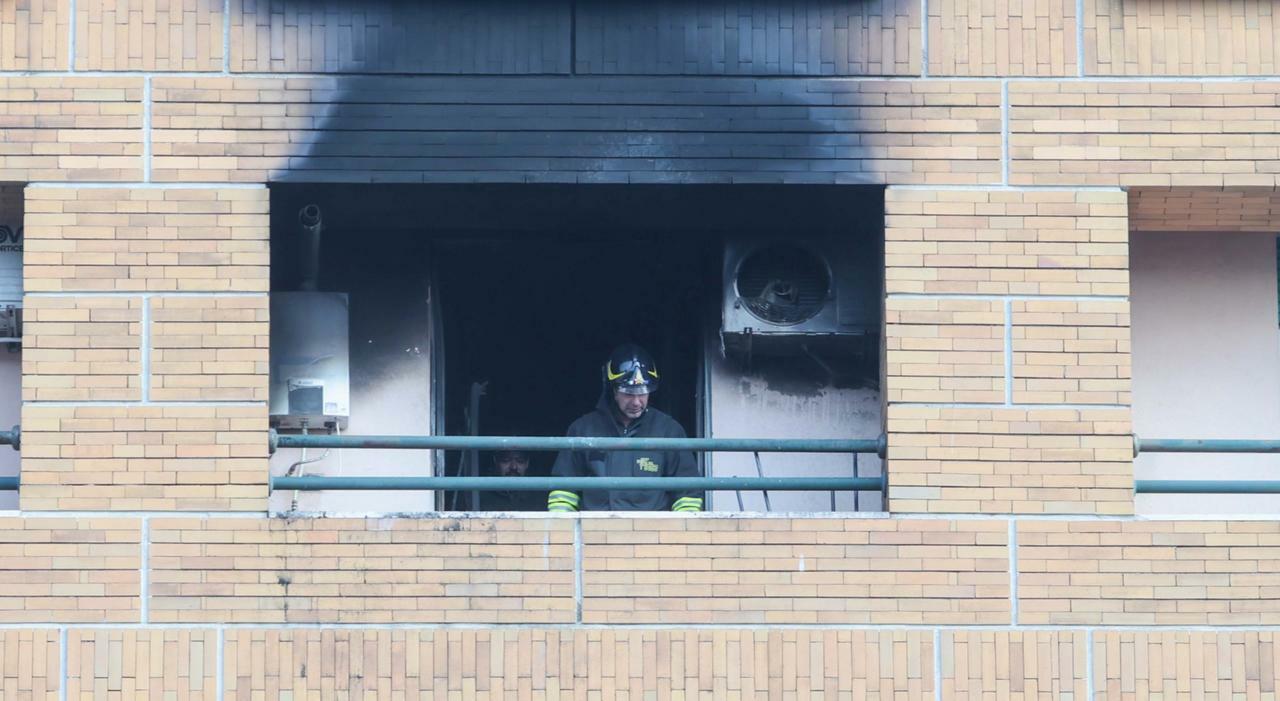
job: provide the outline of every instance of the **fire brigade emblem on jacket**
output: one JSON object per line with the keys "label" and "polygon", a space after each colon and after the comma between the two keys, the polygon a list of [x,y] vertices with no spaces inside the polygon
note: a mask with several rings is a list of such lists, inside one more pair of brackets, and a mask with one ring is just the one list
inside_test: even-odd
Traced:
{"label": "fire brigade emblem on jacket", "polygon": [[640,470],[646,472],[659,472],[659,466],[654,461],[647,457],[642,457],[637,459],[636,463]]}

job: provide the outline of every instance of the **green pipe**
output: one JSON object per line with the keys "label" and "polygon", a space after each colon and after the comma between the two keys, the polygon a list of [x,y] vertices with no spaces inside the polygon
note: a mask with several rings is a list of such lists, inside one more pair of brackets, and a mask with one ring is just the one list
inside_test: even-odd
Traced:
{"label": "green pipe", "polygon": [[877,491],[883,488],[882,478],[822,477],[710,477],[582,477],[568,478],[534,477],[342,477],[309,476],[292,477],[279,476],[270,478],[272,490],[316,491],[321,490],[412,490],[549,491],[555,489],[575,491],[605,489],[616,490],[669,491],[699,490],[842,491],[864,490]]}
{"label": "green pipe", "polygon": [[1135,455],[1142,453],[1280,453],[1280,440],[1251,439],[1144,439],[1134,436]]}
{"label": "green pipe", "polygon": [[430,449],[465,450],[497,450],[514,449],[540,451],[583,450],[675,450],[727,452],[879,453],[884,454],[885,437],[877,439],[787,439],[568,437],[454,436],[381,436],[313,434],[278,434],[273,431],[269,439],[272,452],[278,448]]}
{"label": "green pipe", "polygon": [[1280,494],[1280,481],[1240,480],[1136,480],[1134,490],[1136,494]]}
{"label": "green pipe", "polygon": [[19,476],[0,476],[0,491],[16,491],[19,487]]}

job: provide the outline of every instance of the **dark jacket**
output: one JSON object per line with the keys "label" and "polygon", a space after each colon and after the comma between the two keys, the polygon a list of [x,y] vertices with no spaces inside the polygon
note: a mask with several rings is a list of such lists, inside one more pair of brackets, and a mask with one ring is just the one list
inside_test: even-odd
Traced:
{"label": "dark jacket", "polygon": [[480,494],[480,508],[484,511],[541,511],[546,508],[545,493],[536,491],[485,491]]}
{"label": "dark jacket", "polygon": [[[690,451],[562,451],[557,457],[551,473],[553,477],[603,476],[621,477],[644,477],[667,476],[698,477],[699,472],[695,458]],[[621,491],[589,490],[579,493],[557,490],[549,495],[548,508],[553,511],[600,510],[661,510],[700,511],[702,507],[702,492]],[[601,399],[594,411],[575,420],[567,430],[569,437],[606,437],[685,438],[686,433],[679,423],[662,411],[651,408],[625,428],[608,394]]]}

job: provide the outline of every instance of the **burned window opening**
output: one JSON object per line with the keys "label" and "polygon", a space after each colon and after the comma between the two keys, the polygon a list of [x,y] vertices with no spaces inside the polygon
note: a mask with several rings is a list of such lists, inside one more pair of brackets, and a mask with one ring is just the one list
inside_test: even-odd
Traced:
{"label": "burned window opening", "polygon": [[[365,434],[562,435],[570,422],[594,407],[601,394],[601,363],[611,347],[624,342],[638,342],[654,353],[665,377],[653,404],[675,417],[691,437],[866,437],[880,434],[879,315],[883,192],[878,188],[819,186],[276,186],[272,188],[272,292],[290,292],[306,288],[347,295],[350,311],[350,424],[332,429]],[[865,264],[871,309],[864,335],[837,338],[822,333],[745,353],[726,348],[724,333],[724,268],[728,244],[746,241],[814,242],[818,248],[846,246]],[[273,475],[291,468],[327,475],[495,474],[490,453],[336,450],[317,462],[293,449],[273,457]],[[274,494],[272,511],[411,512],[472,507],[478,495],[420,492]],[[710,455],[702,462],[712,476],[876,476],[881,471],[875,456],[766,455],[759,463],[747,455]],[[776,494],[709,494],[716,510],[879,510],[879,495]],[[310,203],[321,208],[325,230],[314,280],[305,271],[311,244],[300,233],[298,214]],[[533,454],[529,474],[547,475],[555,454]],[[848,286],[843,269],[830,282]],[[525,508],[546,508],[530,499]]]}

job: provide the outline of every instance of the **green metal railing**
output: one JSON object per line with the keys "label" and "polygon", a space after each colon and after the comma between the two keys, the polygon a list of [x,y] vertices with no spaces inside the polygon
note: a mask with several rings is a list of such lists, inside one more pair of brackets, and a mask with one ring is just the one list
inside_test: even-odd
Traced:
{"label": "green metal railing", "polygon": [[[600,451],[640,450],[717,452],[858,453],[886,454],[886,438],[866,439],[644,438],[598,437],[418,436],[368,436],[313,434],[277,434],[273,430],[268,442],[272,452],[280,448],[459,450]],[[455,476],[451,477],[315,476],[281,476],[271,478],[271,490],[317,491],[322,490],[363,490],[548,491],[555,489],[577,490],[591,489],[657,491],[884,491],[885,477],[579,477],[575,478]]]}
{"label": "green metal railing", "polygon": [[312,434],[279,434],[272,430],[268,444],[272,452],[279,448],[499,450],[559,451],[566,450],[663,450],[718,452],[874,453],[884,455],[887,438],[867,439],[759,439],[737,438],[671,438],[484,436],[431,436],[411,435],[371,436]]}
{"label": "green metal railing", "polygon": [[1280,453],[1280,440],[1252,439],[1144,439],[1134,436],[1134,456],[1144,453]]}
{"label": "green metal railing", "polygon": [[585,490],[694,491],[810,491],[883,490],[883,477],[587,477],[565,478],[535,477],[340,477],[302,476],[298,477],[273,477],[270,482],[273,490],[317,491],[322,490],[429,490],[436,489],[466,491],[474,490],[535,491],[547,492],[556,489],[576,491]]}
{"label": "green metal railing", "polygon": [[[513,449],[536,451],[582,450],[684,450],[706,452],[870,453],[886,456],[886,436],[875,439],[804,439],[552,437],[298,435],[281,435],[272,430],[269,436],[270,451],[285,448],[500,450]],[[537,477],[379,477],[280,476],[271,478],[271,489],[305,491],[330,490],[382,490],[533,491],[597,489],[740,491],[883,491],[886,487],[886,477],[638,477],[557,479]],[[1145,439],[1133,436],[1134,453],[1183,453],[1280,454],[1280,440],[1252,439]],[[1280,480],[1215,480],[1135,480],[1135,494],[1280,494]],[[0,443],[21,450],[21,429],[17,426],[0,433]],[[18,476],[0,476],[0,492],[19,489]]]}
{"label": "green metal railing", "polygon": [[1134,487],[1135,494],[1280,494],[1280,481],[1238,480],[1135,480]]}
{"label": "green metal railing", "polygon": [[[1134,456],[1144,453],[1188,453],[1275,454],[1280,452],[1280,440],[1252,439],[1145,439],[1134,436]],[[1280,481],[1256,480],[1134,480],[1134,494],[1280,494]]]}

